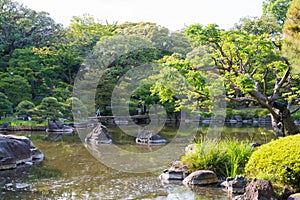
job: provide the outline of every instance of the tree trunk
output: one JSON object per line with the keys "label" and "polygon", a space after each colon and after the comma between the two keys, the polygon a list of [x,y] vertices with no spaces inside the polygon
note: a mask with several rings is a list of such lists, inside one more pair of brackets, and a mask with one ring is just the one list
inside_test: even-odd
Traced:
{"label": "tree trunk", "polygon": [[287,136],[288,135],[292,135],[300,133],[300,130],[299,129],[294,122],[293,118],[292,118],[289,110],[287,109],[285,109],[282,113],[282,117],[283,125],[286,131]]}
{"label": "tree trunk", "polygon": [[293,118],[291,116],[290,111],[286,108],[285,107],[281,113],[278,109],[273,108],[278,115],[271,115],[272,119],[272,127],[276,135],[277,136],[281,136],[292,135],[300,133],[300,131],[299,129],[294,122]]}

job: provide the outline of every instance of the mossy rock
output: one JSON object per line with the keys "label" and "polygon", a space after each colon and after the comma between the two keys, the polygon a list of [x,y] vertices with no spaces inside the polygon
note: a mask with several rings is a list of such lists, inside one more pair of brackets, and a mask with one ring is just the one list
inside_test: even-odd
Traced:
{"label": "mossy rock", "polygon": [[279,186],[283,186],[287,185],[299,191],[300,187],[300,135],[295,135],[293,136],[284,137],[261,146],[261,147],[252,154],[245,168],[245,172],[247,173],[247,176],[254,178],[266,179]]}

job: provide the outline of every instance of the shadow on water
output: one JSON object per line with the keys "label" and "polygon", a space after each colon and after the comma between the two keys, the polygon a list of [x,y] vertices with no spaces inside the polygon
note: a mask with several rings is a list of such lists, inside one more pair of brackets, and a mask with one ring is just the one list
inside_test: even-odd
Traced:
{"label": "shadow on water", "polygon": [[[227,194],[219,188],[211,187],[196,187],[192,189],[186,187],[180,184],[162,184],[158,178],[161,171],[149,173],[141,173],[135,174],[118,171],[105,166],[93,157],[88,151],[77,135],[66,135],[54,141],[46,133],[23,133],[23,135],[30,137],[36,147],[42,151],[46,159],[37,165],[29,167],[20,165],[17,169],[11,170],[0,171],[0,199],[155,199],[159,200],[166,199],[204,199],[223,200],[228,199]],[[267,130],[248,127],[240,128],[225,127],[222,137],[233,137],[241,140],[246,139],[252,142],[264,143],[272,139],[272,137]],[[114,140],[120,146],[129,151],[153,151],[151,149],[135,144],[134,138],[123,133],[115,127],[110,129]],[[161,135],[171,141],[176,127],[168,127],[163,130]]]}

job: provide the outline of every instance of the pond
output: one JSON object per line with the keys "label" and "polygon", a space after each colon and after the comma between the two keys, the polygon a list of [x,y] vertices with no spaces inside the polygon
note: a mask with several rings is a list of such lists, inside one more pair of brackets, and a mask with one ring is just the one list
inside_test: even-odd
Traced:
{"label": "pond", "polygon": [[[14,170],[10,170],[0,171],[1,176],[0,183],[5,186],[0,190],[1,194],[1,199],[155,199],[159,200],[164,199],[205,199],[222,200],[229,199],[226,192],[219,188],[215,187],[196,187],[192,189],[184,186],[180,183],[170,184],[163,184],[157,177],[162,173],[161,169],[152,172],[136,173],[131,173],[119,171],[106,166],[93,157],[81,141],[77,134],[54,139],[45,133],[33,133],[21,133],[31,138],[37,148],[41,150],[45,156],[45,160],[37,165],[29,167],[21,166]],[[221,137],[232,137],[240,139],[246,139],[252,142],[264,143],[269,141],[273,137],[267,130],[247,127],[243,128],[234,128],[226,127]],[[145,147],[135,144],[134,140],[115,127],[108,129],[112,132],[113,140],[122,145],[123,148],[129,151],[147,151]],[[176,127],[167,127],[161,134],[167,138],[172,138],[172,133]],[[165,168],[169,167],[166,164]]]}

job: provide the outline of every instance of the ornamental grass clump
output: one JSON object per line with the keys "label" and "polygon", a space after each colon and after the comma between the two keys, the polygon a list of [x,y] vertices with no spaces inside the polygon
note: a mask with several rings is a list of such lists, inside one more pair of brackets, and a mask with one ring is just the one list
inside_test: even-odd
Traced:
{"label": "ornamental grass clump", "polygon": [[247,164],[246,163],[245,171],[248,177],[254,178],[254,177],[271,181],[273,185],[282,186],[289,186],[297,190],[300,190],[300,135],[296,135],[292,136],[284,137],[261,146],[259,149],[252,154]]}
{"label": "ornamental grass clump", "polygon": [[244,167],[248,160],[254,149],[249,143],[248,141],[244,141],[240,142],[236,140],[232,140],[228,139],[224,140],[216,140],[201,139],[195,143],[197,149],[181,157],[181,161],[188,166],[191,171],[202,169],[209,169],[213,171],[220,177],[234,177],[238,174],[243,174]]}

